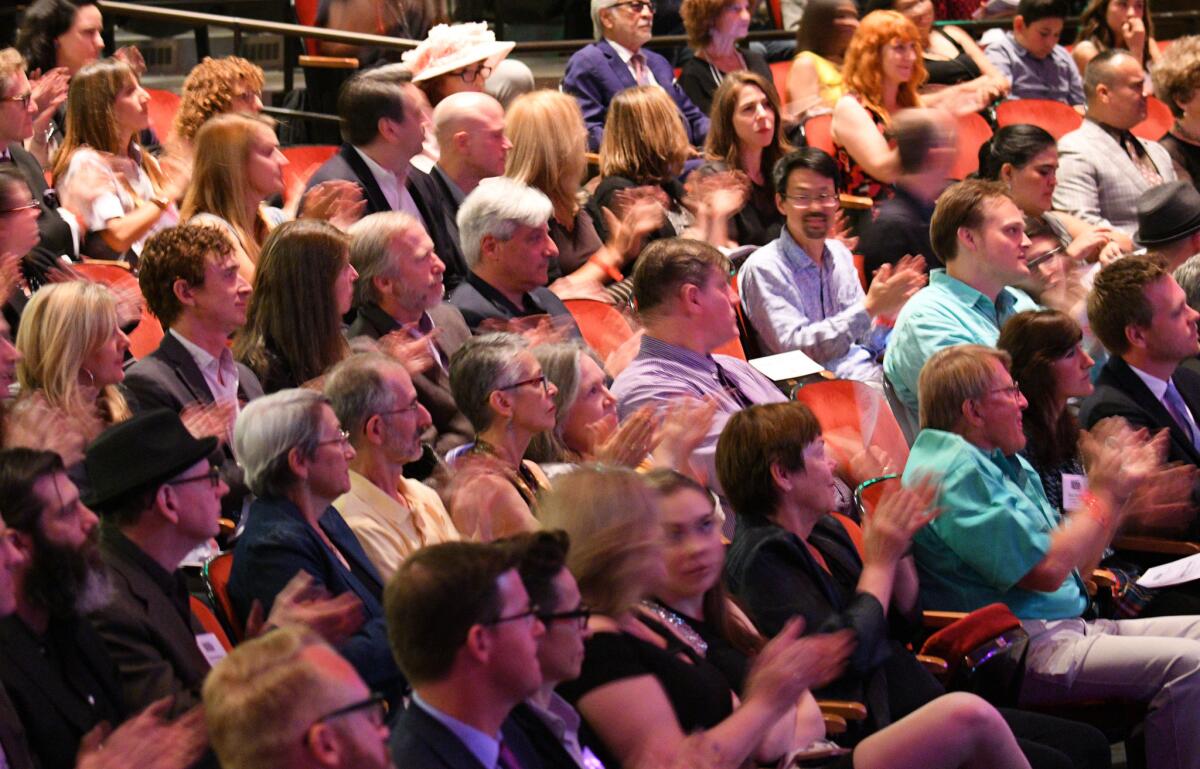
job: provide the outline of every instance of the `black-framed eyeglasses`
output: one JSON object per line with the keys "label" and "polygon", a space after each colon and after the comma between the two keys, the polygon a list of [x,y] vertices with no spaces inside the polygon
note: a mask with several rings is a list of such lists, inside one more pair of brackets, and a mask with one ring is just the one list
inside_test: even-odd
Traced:
{"label": "black-framed eyeglasses", "polygon": [[606,7],[611,8],[629,7],[634,14],[640,14],[644,9],[649,9],[652,14],[656,12],[656,7],[655,3],[642,0],[625,0],[627,1],[615,3]]}
{"label": "black-framed eyeglasses", "polygon": [[202,474],[183,478],[168,482],[168,485],[178,485],[196,482],[208,481],[212,488],[217,488],[220,484],[222,479],[219,468],[211,465],[208,470]]}
{"label": "black-framed eyeglasses", "polygon": [[492,626],[504,623],[523,620],[540,619],[539,615],[540,609],[536,604],[531,604],[527,610],[508,616],[502,616],[488,622],[480,623],[486,626]]}
{"label": "black-framed eyeglasses", "polygon": [[313,725],[365,710],[369,711],[368,716],[374,725],[381,725],[385,722],[389,707],[387,699],[381,694],[373,693],[369,698],[354,702],[325,714],[313,721]]}
{"label": "black-framed eyeglasses", "polygon": [[807,206],[815,204],[822,206],[830,206],[835,205],[839,202],[839,197],[837,193],[821,193],[816,195],[812,195],[807,193],[797,193],[799,194],[785,195],[783,197],[790,202],[798,206]]}
{"label": "black-framed eyeglasses", "polygon": [[339,429],[337,437],[317,442],[316,447],[333,444],[340,444],[344,446],[349,443],[350,433],[343,429]]}
{"label": "black-framed eyeglasses", "polygon": [[0,101],[7,102],[20,102],[23,106],[27,108],[31,101],[33,96],[31,91],[28,91],[23,94],[5,97],[0,98]]}
{"label": "black-framed eyeglasses", "polygon": [[470,84],[474,82],[477,77],[482,81],[487,79],[492,72],[492,67],[485,64],[465,68],[454,73],[458,75],[465,83]]}
{"label": "black-framed eyeglasses", "polygon": [[547,613],[541,613],[537,615],[538,619],[545,624],[556,621],[564,621],[562,622],[574,621],[580,629],[585,629],[592,612],[591,608],[582,604],[575,609],[561,612]]}
{"label": "black-framed eyeglasses", "polygon": [[548,381],[545,375],[543,374],[523,380],[511,384],[495,388],[498,390],[505,390],[514,389],[529,385],[540,385],[544,393],[548,393]]}
{"label": "black-framed eyeglasses", "polygon": [[5,209],[0,209],[0,215],[4,215],[17,213],[34,210],[40,208],[39,204],[34,200],[30,200],[28,203]]}

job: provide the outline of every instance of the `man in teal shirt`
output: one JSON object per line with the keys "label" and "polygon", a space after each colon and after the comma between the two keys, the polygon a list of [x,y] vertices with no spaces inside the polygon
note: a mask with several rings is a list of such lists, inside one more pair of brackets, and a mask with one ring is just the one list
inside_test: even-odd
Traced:
{"label": "man in teal shirt", "polygon": [[926,476],[941,477],[937,503],[941,515],[916,534],[912,542],[921,582],[922,603],[929,608],[969,611],[1000,601],[1017,614],[1030,637],[1019,701],[1022,706],[1050,706],[1088,700],[1114,699],[1148,704],[1145,724],[1148,765],[1163,769],[1200,768],[1200,616],[1182,616],[1129,620],[1084,620],[1088,599],[1080,574],[1090,572],[1129,511],[1124,499],[1156,464],[1155,449],[1141,435],[1110,428],[1084,449],[1090,470],[1089,487],[1078,510],[1064,521],[1047,501],[1038,475],[1018,453],[1025,445],[1021,413],[1027,404],[1009,372],[1009,355],[980,345],[960,345],[936,352],[923,368],[919,381],[921,431],[914,444],[903,476],[906,485]]}
{"label": "man in teal shirt", "polygon": [[947,189],[937,200],[930,227],[932,249],[947,268],[931,271],[929,285],[916,293],[900,311],[884,360],[884,374],[902,403],[914,415],[917,411],[917,379],[923,365],[936,351],[958,344],[996,345],[1004,320],[1018,312],[1039,307],[1024,291],[1009,287],[1030,275],[1025,255],[1032,242],[1025,236],[1023,215],[1001,183],[969,179]]}

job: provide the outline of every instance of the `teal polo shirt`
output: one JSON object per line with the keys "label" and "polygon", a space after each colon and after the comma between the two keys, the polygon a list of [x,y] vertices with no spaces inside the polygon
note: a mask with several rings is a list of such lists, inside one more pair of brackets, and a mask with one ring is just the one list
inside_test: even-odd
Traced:
{"label": "teal polo shirt", "polygon": [[884,358],[884,373],[899,397],[915,416],[918,412],[917,383],[921,368],[932,355],[942,349],[961,344],[979,344],[991,347],[996,345],[1001,327],[1008,318],[1021,311],[1041,309],[1039,305],[1021,290],[1009,287],[1002,290],[994,304],[988,297],[965,283],[948,275],[944,268],[930,271],[929,284],[911,297],[900,312]]}
{"label": "teal polo shirt", "polygon": [[1038,475],[1022,456],[1005,456],[999,449],[986,453],[955,433],[924,429],[913,445],[903,478],[906,485],[925,475],[942,478],[937,500],[942,513],[914,536],[913,550],[920,576],[922,604],[929,609],[970,611],[995,602],[1004,602],[1019,618],[1048,620],[1079,617],[1088,605],[1086,587],[1076,570],[1051,593],[1026,590],[1015,586],[1049,552],[1051,532],[1060,524],[1060,514],[1050,506]]}

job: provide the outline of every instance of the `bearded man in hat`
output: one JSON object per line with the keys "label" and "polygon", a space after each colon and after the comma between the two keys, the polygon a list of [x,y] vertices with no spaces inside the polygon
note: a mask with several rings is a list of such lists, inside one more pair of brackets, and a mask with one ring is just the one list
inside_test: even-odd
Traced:
{"label": "bearded man in hat", "polygon": [[[92,489],[86,503],[105,518],[99,552],[108,569],[113,589],[109,601],[91,612],[90,618],[119,669],[123,700],[138,709],[169,695],[175,712],[184,712],[200,702],[202,684],[212,665],[225,655],[221,639],[206,631],[191,611],[189,594],[180,566],[189,553],[218,534],[222,498],[229,490],[218,468],[209,462],[218,448],[216,437],[194,438],[174,411],[156,408],[109,428],[88,448],[84,462]],[[304,623],[337,642],[361,623],[359,602],[350,595],[331,600],[311,588],[311,578],[301,575],[283,592],[266,624]],[[248,623],[247,634],[254,634],[262,622]]]}
{"label": "bearded man in hat", "polygon": [[1194,255],[1200,253],[1200,192],[1189,182],[1177,180],[1153,187],[1142,194],[1137,203],[1138,228],[1134,236],[1134,241],[1137,245],[1151,250],[1165,260],[1167,270],[1172,272]]}

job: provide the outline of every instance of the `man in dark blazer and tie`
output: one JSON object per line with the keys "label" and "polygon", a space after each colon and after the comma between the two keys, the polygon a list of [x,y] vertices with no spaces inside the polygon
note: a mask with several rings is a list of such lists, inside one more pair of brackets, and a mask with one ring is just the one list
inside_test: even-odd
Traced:
{"label": "man in dark blazer and tie", "polygon": [[[1112,356],[1101,369],[1094,393],[1083,401],[1080,411],[1080,422],[1089,429],[1102,419],[1113,416],[1123,417],[1134,428],[1146,427],[1153,432],[1169,430],[1168,461],[1200,466],[1200,374],[1179,364],[1200,353],[1197,326],[1200,314],[1187,305],[1185,292],[1155,258],[1130,257],[1109,264],[1098,273],[1088,300],[1088,318],[1093,331]],[[1176,527],[1176,533],[1195,538],[1200,531],[1194,520]],[[1200,487],[1193,491],[1193,500],[1200,500]]]}
{"label": "man in dark blazer and tie", "polygon": [[223,515],[237,521],[248,493],[230,446],[233,421],[242,405],[264,394],[256,375],[243,364],[235,362],[226,341],[245,323],[250,287],[239,274],[230,243],[220,232],[208,227],[182,225],[156,233],[146,244],[140,260],[139,284],[150,310],[167,330],[158,349],[129,368],[124,384],[137,411],[165,408],[179,415],[205,408],[213,409],[217,420],[206,420],[213,426],[208,432],[220,438],[220,471],[231,492],[222,500]]}
{"label": "man in dark blazer and tie", "polygon": [[368,215],[351,227],[351,261],[359,275],[354,288],[356,317],[349,330],[350,338],[365,337],[376,340],[394,332],[416,339],[426,337],[432,358],[427,370],[412,377],[420,402],[432,416],[432,426],[421,439],[440,455],[475,438],[473,428],[457,407],[450,390],[448,372],[450,358],[471,334],[460,311],[443,300],[443,265],[425,231],[414,218],[398,212]]}
{"label": "man in dark blazer and tie", "polygon": [[597,42],[580,49],[568,60],[562,82],[562,90],[576,98],[580,105],[588,132],[589,149],[599,151],[607,109],[612,99],[619,91],[639,85],[656,85],[664,89],[676,104],[690,143],[701,147],[709,130],[709,119],[674,82],[674,71],[667,58],[643,48],[652,35],[654,4],[648,0],[591,0],[591,13]]}
{"label": "man in dark blazer and tie", "polygon": [[411,82],[411,74],[398,64],[357,73],[346,82],[339,93],[337,110],[340,119],[343,142],[337,153],[316,170],[308,182],[308,190],[324,181],[339,180],[353,181],[362,189],[366,215],[384,211],[403,211],[421,220],[434,243],[435,250],[447,265],[447,271],[460,279],[466,272],[457,243],[457,234],[446,226],[442,193],[436,180],[410,165],[411,159],[421,151],[424,135],[423,94]]}
{"label": "man in dark blazer and tie", "polygon": [[545,632],[520,578],[513,556],[497,545],[472,542],[455,542],[429,546],[408,557],[387,585],[386,605],[391,645],[397,661],[414,689],[409,707],[394,721],[390,745],[394,766],[439,769],[541,769],[542,764],[526,736],[510,718],[511,710],[539,688],[542,678],[538,661],[538,640]]}

